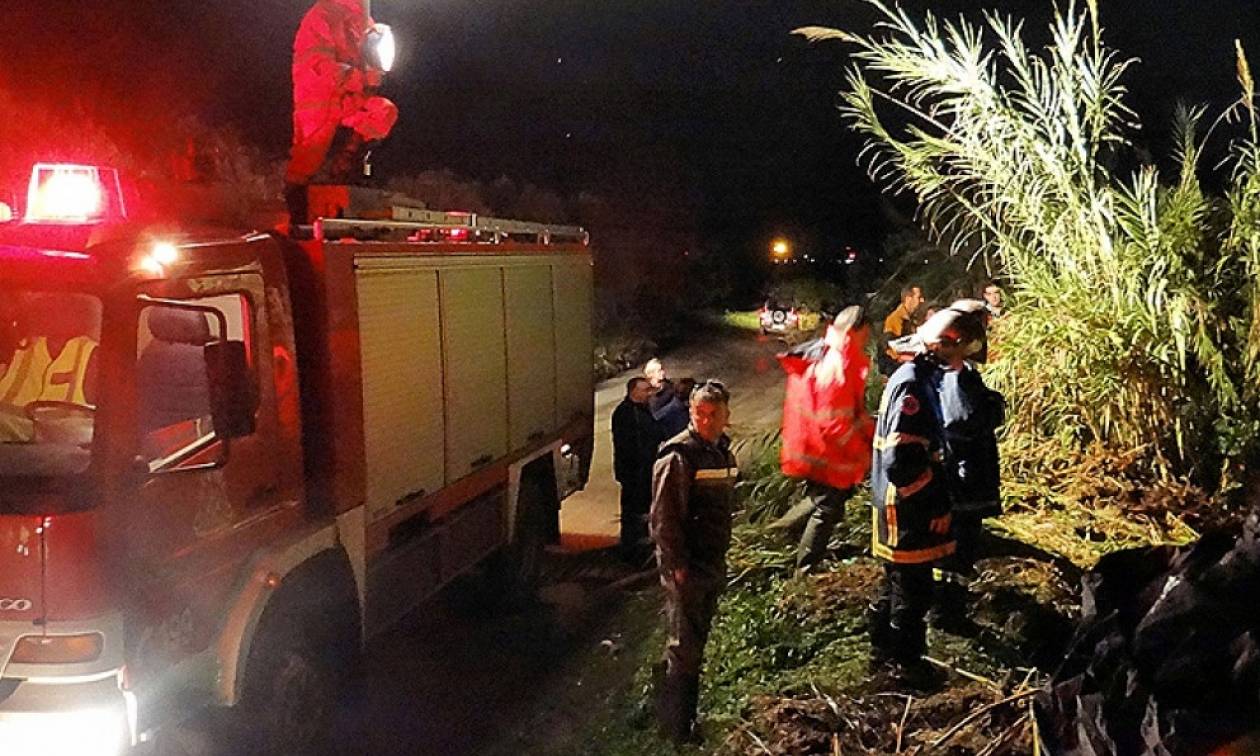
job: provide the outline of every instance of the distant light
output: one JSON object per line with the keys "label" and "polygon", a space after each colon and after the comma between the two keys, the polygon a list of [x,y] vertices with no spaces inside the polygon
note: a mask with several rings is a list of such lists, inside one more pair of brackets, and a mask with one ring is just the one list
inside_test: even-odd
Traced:
{"label": "distant light", "polygon": [[562,64],[563,62],[563,57],[557,57],[556,62],[558,64]]}

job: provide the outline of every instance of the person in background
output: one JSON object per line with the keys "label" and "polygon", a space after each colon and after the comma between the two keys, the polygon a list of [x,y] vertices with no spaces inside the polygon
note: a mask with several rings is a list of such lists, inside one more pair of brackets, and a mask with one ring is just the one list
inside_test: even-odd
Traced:
{"label": "person in background", "polygon": [[926,619],[933,597],[933,569],[954,553],[956,546],[951,528],[951,504],[948,480],[943,460],[947,445],[941,414],[939,390],[944,366],[961,363],[974,336],[959,321],[963,314],[948,308],[938,313],[916,331],[924,348],[890,377],[882,396],[875,437],[871,475],[873,519],[871,552],[884,563],[886,578],[881,594],[871,609],[870,632],[876,658],[890,661],[897,676],[911,685],[936,683],[935,672],[922,660],[926,647]]}
{"label": "person in background", "polygon": [[865,352],[870,330],[861,307],[855,306],[844,309],[827,328],[824,337],[778,356],[787,375],[782,426],[781,470],[787,477],[806,480],[806,496],[813,504],[795,556],[798,569],[810,570],[822,559],[835,526],[843,516],[845,504],[869,471],[874,424],[865,407],[865,388],[871,362]]}
{"label": "person in background", "polygon": [[1001,317],[1004,311],[1003,304],[1003,294],[1002,290],[996,282],[990,280],[985,283],[981,290],[981,294],[985,307],[988,311],[991,317],[996,318]]}
{"label": "person in background", "polygon": [[696,384],[695,378],[687,377],[679,380],[676,386],[673,398],[659,410],[653,413],[654,418],[660,426],[662,437],[666,439],[671,438],[685,430],[689,422],[689,400],[690,394]]}
{"label": "person in background", "polygon": [[720,594],[726,585],[726,553],[730,545],[735,483],[739,475],[725,430],[729,423],[729,393],[722,383],[710,380],[696,387],[690,397],[690,426],[662,445],[653,471],[653,495],[650,520],[664,596],[668,635],[663,663],[657,667],[657,717],[663,734],[676,743],[694,740],[703,653]]}
{"label": "person in background", "polygon": [[913,329],[915,314],[924,301],[921,286],[910,284],[902,288],[900,304],[885,319],[883,325],[884,350],[882,350],[879,358],[880,372],[885,375],[891,375],[905,358],[890,346],[891,341],[907,336]]}
{"label": "person in background", "polygon": [[620,546],[623,558],[633,563],[646,558],[645,550],[648,546],[647,517],[651,501],[651,487],[652,469],[658,446],[662,438],[659,427],[652,415],[648,404],[652,391],[649,381],[640,375],[629,379],[626,388],[626,396],[613,412],[611,422],[613,441],[614,475],[621,487],[620,504]]}
{"label": "person in background", "polygon": [[676,392],[673,384],[667,376],[666,370],[660,359],[654,357],[645,364],[644,375],[650,383],[653,392],[649,400],[649,405],[653,415],[671,402]]}

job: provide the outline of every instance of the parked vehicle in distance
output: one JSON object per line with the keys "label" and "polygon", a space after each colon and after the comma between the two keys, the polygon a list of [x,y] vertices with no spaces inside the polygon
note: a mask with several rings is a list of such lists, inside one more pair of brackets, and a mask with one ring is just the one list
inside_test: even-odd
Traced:
{"label": "parked vehicle in distance", "polygon": [[788,306],[768,299],[759,312],[760,327],[762,334],[784,334],[797,330],[800,326],[800,319],[795,307]]}

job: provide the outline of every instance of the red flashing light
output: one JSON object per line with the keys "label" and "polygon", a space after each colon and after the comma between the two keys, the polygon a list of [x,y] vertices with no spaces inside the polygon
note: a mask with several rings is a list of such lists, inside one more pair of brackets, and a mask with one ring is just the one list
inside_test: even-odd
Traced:
{"label": "red flashing light", "polygon": [[28,189],[25,221],[29,223],[52,223],[81,224],[101,221],[113,216],[124,216],[121,192],[117,172],[111,169],[69,164],[37,164],[33,169]]}
{"label": "red flashing light", "polygon": [[451,241],[467,241],[469,234],[468,228],[456,227],[449,230],[449,237]]}

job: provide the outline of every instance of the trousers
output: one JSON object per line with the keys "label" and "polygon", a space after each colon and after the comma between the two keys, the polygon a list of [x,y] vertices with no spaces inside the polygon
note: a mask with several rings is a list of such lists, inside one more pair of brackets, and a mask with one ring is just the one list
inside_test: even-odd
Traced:
{"label": "trousers", "polygon": [[837,524],[843,517],[846,503],[854,493],[855,488],[839,489],[810,481],[806,486],[806,496],[813,501],[813,508],[799,542],[796,555],[796,567],[803,568],[818,563],[826,552],[826,548]]}
{"label": "trousers", "polygon": [[912,662],[921,657],[926,648],[926,616],[932,604],[934,589],[932,564],[899,564],[885,561],[885,579],[883,589],[872,608],[876,625],[872,630],[872,637],[878,651],[883,652],[900,662]]}
{"label": "trousers", "polygon": [[669,576],[662,576],[665,598],[665,614],[668,634],[664,657],[664,674],[657,702],[657,716],[663,734],[678,743],[690,737],[696,719],[699,693],[699,686],[704,650],[724,582],[708,579],[689,579],[685,584],[677,584]]}

